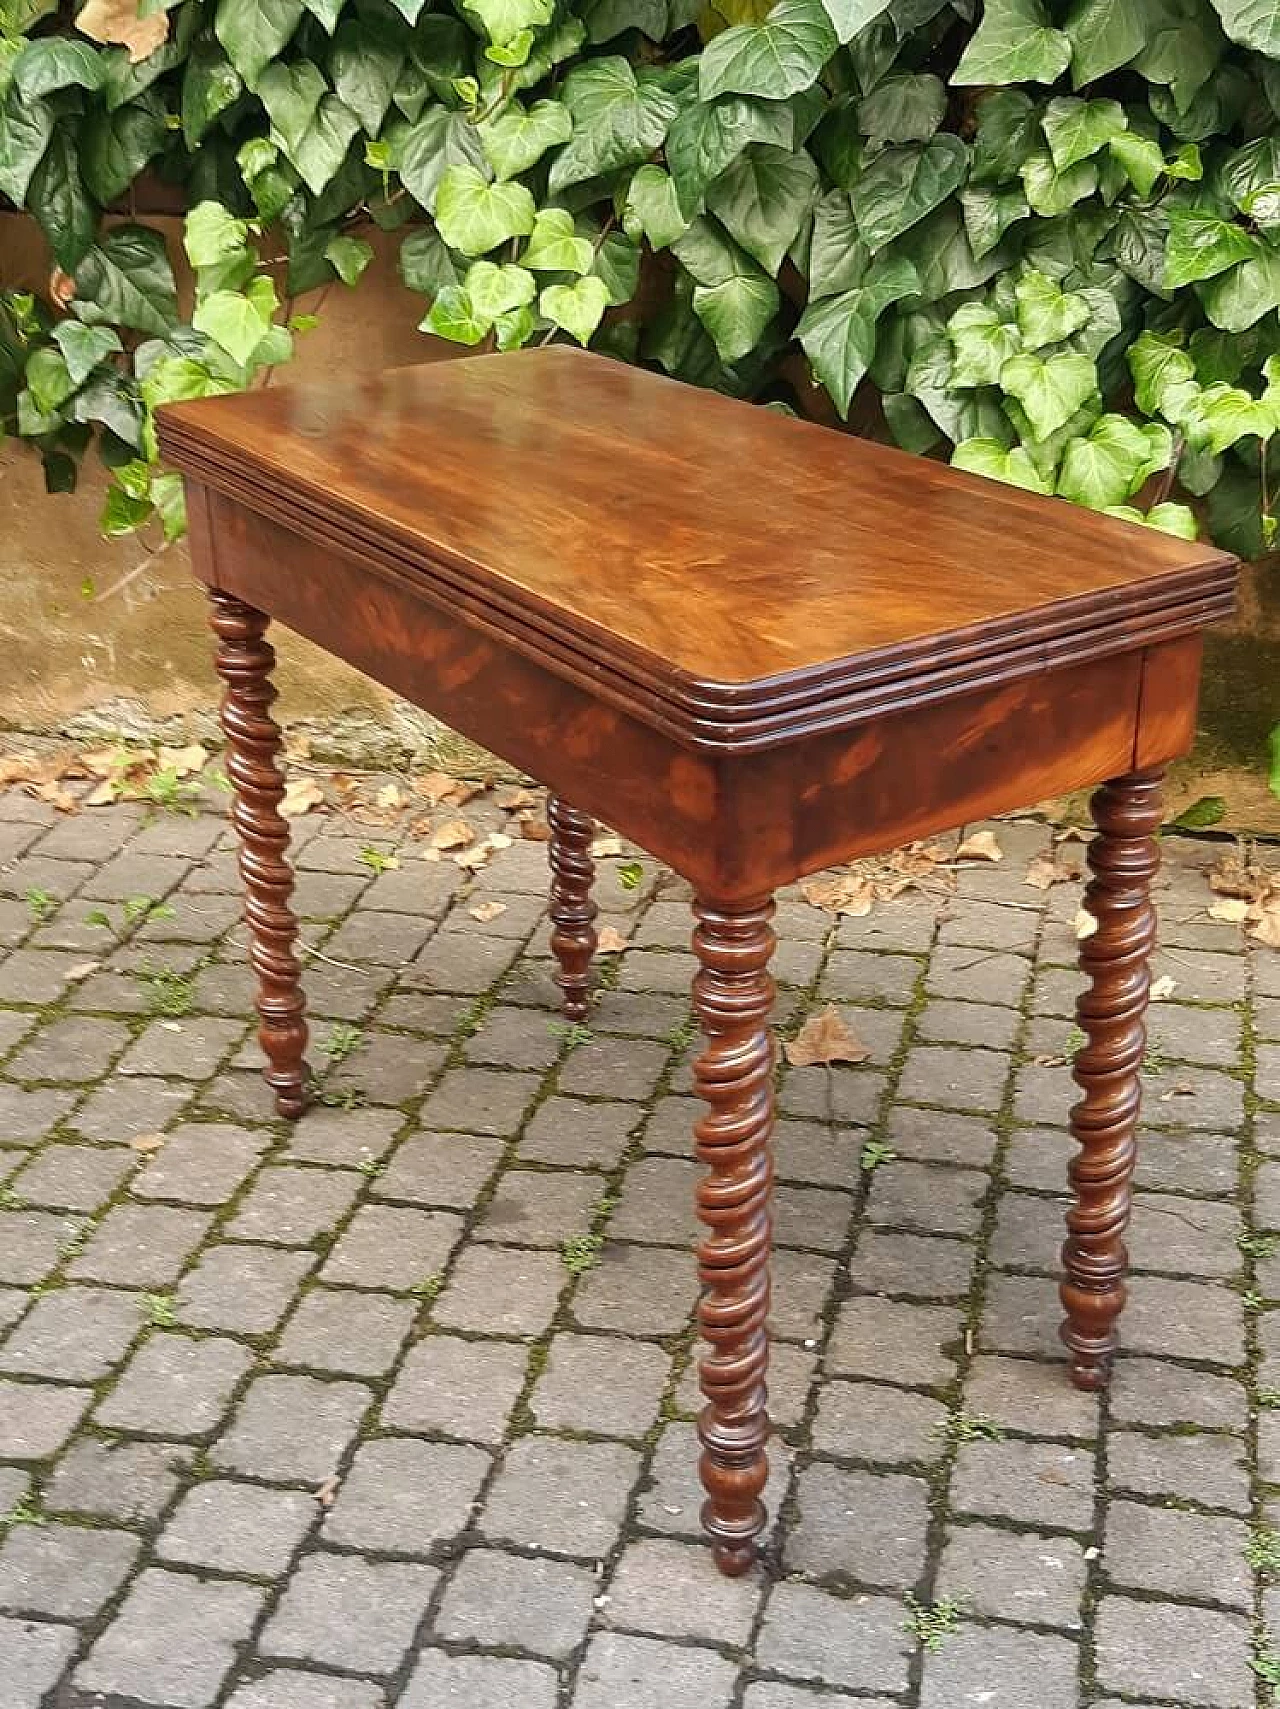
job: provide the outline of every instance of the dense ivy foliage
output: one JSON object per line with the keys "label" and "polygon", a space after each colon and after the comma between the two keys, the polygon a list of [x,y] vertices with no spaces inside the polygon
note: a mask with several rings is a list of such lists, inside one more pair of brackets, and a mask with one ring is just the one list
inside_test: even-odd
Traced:
{"label": "dense ivy foliage", "polygon": [[[402,278],[424,298],[424,328],[461,344],[506,350],[560,336],[651,363],[689,381],[812,410],[814,385],[856,426],[988,475],[1193,536],[1199,526],[1249,556],[1273,541],[1270,456],[1280,408],[1280,0],[776,0],[441,0],[0,0],[0,195],[40,221],[55,263],[47,294],[0,296],[0,421],[42,453],[50,488],[69,488],[91,439],[115,472],[104,523],[113,534],[156,520],[170,536],[182,529],[179,483],[156,467],[150,409],[161,401],[241,388],[292,352],[295,297],[335,281],[354,286],[370,260],[369,226],[399,231]],[[181,186],[197,296],[185,319],[162,237],[128,210],[144,176]]]}

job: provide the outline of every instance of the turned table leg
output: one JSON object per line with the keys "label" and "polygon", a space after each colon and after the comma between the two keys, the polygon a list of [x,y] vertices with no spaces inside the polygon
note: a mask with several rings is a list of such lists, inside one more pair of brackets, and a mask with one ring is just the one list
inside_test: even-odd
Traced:
{"label": "turned table leg", "polygon": [[747,906],[721,907],[699,900],[693,943],[700,965],[694,981],[694,1005],[706,1042],[694,1068],[696,1093],[711,1107],[696,1124],[697,1156],[708,1170],[698,1187],[697,1212],[708,1231],[698,1249],[700,1284],[699,1324],[707,1349],[698,1367],[706,1403],[699,1419],[700,1471],[707,1497],[701,1516],[721,1572],[736,1577],[751,1568],[766,1515],[761,1497],[768,1475],[765,1447],[769,1432],[766,1383],[770,1281],[774,1046],[768,1023],[775,992],[767,967],[774,945],[771,898]]}
{"label": "turned table leg", "polygon": [[1072,1379],[1078,1388],[1094,1391],[1105,1386],[1118,1338],[1118,1322],[1126,1297],[1127,1250],[1123,1239],[1130,1213],[1150,977],[1156,920],[1149,890],[1160,860],[1156,836],[1161,820],[1161,770],[1147,770],[1107,783],[1095,794],[1092,805],[1097,834],[1087,851],[1091,876],[1084,905],[1097,921],[1097,930],[1082,941],[1079,961],[1090,982],[1078,1002],[1078,1024],[1087,1037],[1075,1058],[1074,1077],[1084,1094],[1071,1111],[1071,1133],[1081,1148],[1069,1169],[1074,1202],[1068,1212],[1061,1298],[1067,1314],[1061,1334],[1072,1356]]}
{"label": "turned table leg", "polygon": [[287,858],[290,829],[280,810],[285,784],[278,759],[282,735],[270,712],[277,693],[271,680],[276,655],[266,638],[269,617],[220,590],[211,590],[211,625],[217,638],[216,669],[226,685],[220,714],[227,745],[226,766],[234,790],[230,815],[239,837],[239,868],[243,884],[251,961],[258,978],[259,1036],[268,1064],[264,1072],[281,1117],[296,1118],[307,1106],[310,1072],[304,1056],[308,1039],[300,964],[294,952],[298,924],[289,904],[295,878]]}
{"label": "turned table leg", "polygon": [[558,963],[557,982],[563,994],[563,1011],[567,1020],[576,1024],[587,1019],[591,981],[591,966],[598,940],[594,922],[599,911],[591,893],[595,870],[590,850],[595,831],[593,820],[553,794],[547,807],[551,835],[548,847],[551,872],[550,914],[552,922],[551,946]]}

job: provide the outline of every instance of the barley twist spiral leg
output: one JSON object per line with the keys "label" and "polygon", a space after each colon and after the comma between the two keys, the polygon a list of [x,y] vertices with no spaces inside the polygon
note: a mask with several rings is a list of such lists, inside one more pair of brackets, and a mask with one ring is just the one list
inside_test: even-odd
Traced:
{"label": "barley twist spiral leg", "polygon": [[557,982],[563,994],[563,1012],[568,1022],[579,1023],[587,1019],[591,982],[591,966],[597,944],[595,921],[598,910],[591,893],[595,870],[590,851],[595,829],[593,820],[558,797],[552,795],[547,809],[551,835],[548,847],[551,872],[550,914],[552,923],[551,947],[558,963]]}

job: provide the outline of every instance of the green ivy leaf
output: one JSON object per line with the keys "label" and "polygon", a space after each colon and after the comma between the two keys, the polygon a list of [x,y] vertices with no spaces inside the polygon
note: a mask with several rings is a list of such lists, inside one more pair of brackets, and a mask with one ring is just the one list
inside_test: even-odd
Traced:
{"label": "green ivy leaf", "polygon": [[811,86],[840,44],[831,18],[819,0],[778,0],[762,23],[733,26],[716,37],[704,48],[698,69],[701,99],[706,102],[729,92],[781,100]]}
{"label": "green ivy leaf", "polygon": [[862,281],[870,259],[869,252],[859,236],[849,193],[834,189],[819,200],[815,209],[808,268],[809,300],[813,301],[850,289]]}
{"label": "green ivy leaf", "polygon": [[1280,4],[1275,0],[1213,0],[1227,35],[1240,44],[1272,59],[1280,59]]}
{"label": "green ivy leaf", "polygon": [[1079,88],[1129,63],[1141,52],[1147,41],[1147,14],[1135,0],[1073,0],[1063,27],[1071,47],[1071,68],[1074,86]]}
{"label": "green ivy leaf", "polygon": [[851,42],[890,9],[891,0],[823,0],[823,4],[840,43],[845,44]]}
{"label": "green ivy leaf", "polygon": [[1005,362],[1022,348],[1022,339],[1017,327],[1004,322],[996,310],[983,303],[968,303],[960,307],[947,323],[947,331],[952,343],[953,363],[950,384],[958,388],[971,389],[998,385]]}
{"label": "green ivy leaf", "polygon": [[918,289],[918,275],[909,262],[893,258],[877,265],[862,285],[810,304],[795,331],[816,375],[832,397],[843,419],[847,417],[852,398],[875,357],[878,321],[888,307]]}
{"label": "green ivy leaf", "polygon": [[1237,209],[1262,229],[1280,228],[1280,136],[1264,136],[1236,151],[1224,161],[1220,170],[1221,185]]}
{"label": "green ivy leaf", "polygon": [[85,185],[100,204],[107,205],[121,197],[150,161],[164,149],[168,134],[167,114],[162,102],[152,94],[146,94],[141,99],[109,111],[100,108],[90,115],[81,132],[79,158]]}
{"label": "green ivy leaf", "polygon": [[490,321],[477,312],[467,292],[461,285],[450,284],[441,289],[424,320],[419,329],[470,347],[480,343],[490,329]]}
{"label": "green ivy leaf", "polygon": [[389,137],[393,166],[414,199],[429,212],[434,212],[441,179],[451,167],[473,167],[487,176],[489,171],[477,129],[463,114],[453,113],[440,105],[426,109],[413,124],[394,126]]}
{"label": "green ivy leaf", "polygon": [[93,241],[98,226],[98,210],[87,193],[81,174],[75,133],[65,120],[55,131],[43,156],[33,173],[27,192],[27,206],[39,222],[58,265],[73,274]]}
{"label": "green ivy leaf", "polygon": [[1097,390],[1098,379],[1096,367],[1088,358],[1073,352],[1060,352],[1044,356],[1034,353],[1021,353],[1011,357],[1002,370],[1000,382],[1002,387],[1021,403],[1037,439],[1046,439],[1065,423]]}
{"label": "green ivy leaf", "polygon": [[287,155],[313,194],[318,194],[331,182],[341,166],[353,137],[360,128],[355,114],[338,97],[328,92],[328,86],[317,66],[304,59],[289,65],[277,62],[265,68],[258,81],[258,92]]}
{"label": "green ivy leaf", "polygon": [[690,220],[703,210],[706,188],[728,168],[751,143],[790,149],[796,145],[794,116],[789,104],[729,95],[714,101],[698,100],[684,105],[669,129],[665,147],[668,166],[684,213]]}
{"label": "green ivy leaf", "polygon": [[24,205],[31,178],[45,153],[53,133],[53,121],[50,109],[43,101],[26,103],[15,88],[10,87],[0,104],[0,192],[19,208]]}
{"label": "green ivy leaf", "polygon": [[1122,503],[1143,485],[1150,475],[1168,466],[1172,458],[1172,438],[1167,429],[1151,423],[1142,427],[1120,414],[1102,415],[1086,436],[1072,439],[1065,448],[1057,489],[1059,495],[1090,508],[1102,510]]}
{"label": "green ivy leaf", "polygon": [[819,190],[819,171],[807,152],[788,153],[783,150],[760,148],[742,156],[708,191],[708,205],[736,242],[775,278],[787,252],[809,218]]}
{"label": "green ivy leaf", "polygon": [[986,0],[981,24],[966,49],[951,81],[958,84],[1054,83],[1066,71],[1071,57],[1071,44],[1064,32],[1052,27],[1041,0]]}
{"label": "green ivy leaf", "polygon": [[94,369],[111,355],[122,351],[121,339],[112,327],[89,326],[75,320],[64,320],[55,325],[52,335],[61,352],[73,389],[80,386]]}
{"label": "green ivy leaf", "polygon": [[271,327],[271,314],[264,312],[266,305],[260,297],[253,297],[246,293],[226,290],[214,292],[198,305],[192,315],[192,325],[220,346],[239,365],[248,366]]}
{"label": "green ivy leaf", "polygon": [[1176,421],[1177,415],[1171,413],[1171,403],[1178,407],[1197,391],[1195,366],[1190,356],[1174,339],[1146,330],[1132,344],[1126,356],[1135,386],[1135,400],[1144,414],[1150,416],[1162,415]]}
{"label": "green ivy leaf", "polygon": [[577,234],[573,215],[564,209],[545,209],[537,213],[529,242],[521,257],[522,266],[537,271],[564,271],[585,275],[591,271],[594,256],[591,242]]}
{"label": "green ivy leaf", "polygon": [[925,142],[937,131],[945,116],[947,104],[946,88],[940,79],[932,74],[908,72],[889,77],[858,104],[858,124],[873,145]]}
{"label": "green ivy leaf", "polygon": [[406,60],[402,44],[386,30],[373,28],[360,21],[348,19],[337,28],[328,62],[329,73],[336,94],[356,116],[367,135],[376,137],[389,109]]}
{"label": "green ivy leaf", "polygon": [[1255,257],[1199,285],[1197,290],[1209,318],[1216,327],[1231,333],[1241,333],[1254,326],[1273,310],[1280,307],[1280,252],[1260,245]]}
{"label": "green ivy leaf", "polygon": [[439,183],[435,210],[436,224],[446,244],[468,256],[480,256],[513,237],[529,235],[534,229],[536,210],[532,195],[524,185],[507,182],[490,184],[474,166],[456,165],[448,167]]}
{"label": "green ivy leaf", "polygon": [[543,289],[539,297],[539,310],[545,317],[567,332],[581,345],[585,347],[598,326],[608,304],[608,289],[603,280],[592,276],[579,278],[571,284],[553,284]]}
{"label": "green ivy leaf", "polygon": [[540,28],[551,22],[553,10],[550,0],[465,0],[466,10],[480,21],[492,44],[501,45],[510,43],[525,33]]}
{"label": "green ivy leaf", "polygon": [[666,248],[685,232],[689,223],[682,212],[674,181],[661,167],[646,164],[638,168],[628,186],[623,218],[624,228],[633,239],[645,238],[655,251]]}
{"label": "green ivy leaf", "polygon": [[291,39],[302,19],[304,8],[301,0],[218,0],[213,29],[232,64],[250,89],[256,89],[259,77]]}
{"label": "green ivy leaf", "polygon": [[1223,382],[1204,388],[1181,415],[1180,423],[1190,446],[1217,455],[1251,437],[1269,438],[1276,428],[1269,408],[1245,389],[1230,386]]}
{"label": "green ivy leaf", "polygon": [[1098,187],[1097,165],[1091,161],[1081,161],[1060,172],[1047,149],[1034,151],[1022,164],[1020,173],[1030,207],[1037,213],[1047,218],[1059,216],[1068,212],[1079,202],[1094,193]]}
{"label": "green ivy leaf", "polygon": [[374,258],[373,247],[366,241],[349,235],[339,234],[331,239],[325,249],[325,255],[344,284],[354,287]]}
{"label": "green ivy leaf", "polygon": [[1084,100],[1073,97],[1060,97],[1049,102],[1043,117],[1043,129],[1055,167],[1060,174],[1084,159],[1090,158],[1128,130],[1128,116],[1119,102],[1109,99]]}
{"label": "green ivy leaf", "polygon": [[1179,538],[1193,542],[1199,538],[1199,526],[1194,512],[1187,506],[1173,502],[1166,501],[1157,504],[1150,509],[1144,519],[1147,525]]}
{"label": "green ivy leaf", "polygon": [[193,45],[182,77],[181,114],[183,136],[188,148],[194,149],[201,141],[211,125],[241,95],[243,84],[241,77],[215,41],[201,37]]}
{"label": "green ivy leaf", "polygon": [[402,280],[408,289],[434,297],[448,287],[459,283],[458,271],[448,249],[433,226],[426,226],[410,233],[402,244],[399,257],[399,268]]}
{"label": "green ivy leaf", "polygon": [[516,178],[538,163],[548,149],[569,141],[573,130],[573,121],[567,108],[559,100],[539,100],[527,111],[516,101],[499,116],[482,124],[479,133],[484,152],[498,179]]}
{"label": "green ivy leaf", "polygon": [[713,221],[704,218],[696,220],[672,248],[696,282],[690,298],[693,311],[711,337],[722,362],[735,363],[750,354],[781,305],[777,287],[760,266],[727,237]]}
{"label": "green ivy leaf", "polygon": [[951,460],[953,467],[1041,494],[1052,494],[1053,486],[1040,472],[1025,449],[1021,445],[1008,450],[998,439],[975,438],[964,441],[955,447]]}
{"label": "green ivy leaf", "polygon": [[678,109],[676,99],[651,76],[640,81],[631,65],[619,56],[609,56],[578,67],[566,77],[560,96],[572,119],[573,130],[569,141],[554,161],[547,184],[553,196],[570,186],[646,159],[661,146]]}
{"label": "green ivy leaf", "polygon": [[518,349],[528,342],[534,330],[535,324],[533,312],[530,307],[520,307],[500,315],[494,324],[495,340],[498,351]]}
{"label": "green ivy leaf", "polygon": [[153,507],[149,497],[132,497],[118,485],[112,484],[107,491],[100,519],[101,532],[109,539],[122,538],[134,532],[150,518]]}
{"label": "green ivy leaf", "polygon": [[523,267],[508,263],[500,265],[482,260],[473,263],[466,274],[464,287],[477,315],[491,322],[497,321],[503,314],[530,304],[535,300],[538,288],[533,275]]}
{"label": "green ivy leaf", "polygon": [[27,360],[25,370],[26,385],[36,409],[42,416],[53,416],[74,392],[77,386],[62,351],[47,345],[36,347]]}
{"label": "green ivy leaf", "polygon": [[1040,122],[1036,104],[1021,90],[997,89],[982,96],[977,106],[977,129],[974,143],[971,176],[971,183],[1000,185],[1015,177],[1040,136]]}
{"label": "green ivy leaf", "polygon": [[1022,189],[1016,186],[1000,189],[984,186],[970,186],[959,193],[965,225],[974,257],[979,260],[998,247],[1010,227],[1031,214],[1030,206]]}
{"label": "green ivy leaf", "polygon": [[1140,197],[1149,198],[1165,168],[1163,151],[1157,142],[1136,132],[1128,131],[1110,139],[1108,146],[1111,158],[1117,162]]}
{"label": "green ivy leaf", "polygon": [[968,167],[968,149],[960,138],[942,133],[924,145],[887,149],[870,163],[853,192],[853,206],[861,237],[873,254],[913,226],[950,197],[963,181]]}
{"label": "green ivy leaf", "polygon": [[1189,283],[1205,280],[1253,257],[1256,249],[1255,241],[1245,229],[1213,213],[1197,209],[1178,208],[1171,213],[1164,279],[1165,288],[1174,290]]}
{"label": "green ivy leaf", "polygon": [[1064,293],[1057,283],[1042,272],[1032,269],[1022,275],[1015,283],[1018,326],[1026,349],[1035,350],[1063,342],[1087,323],[1091,313],[1089,301],[1078,293]]}
{"label": "green ivy leaf", "polygon": [[104,79],[103,56],[86,42],[59,36],[44,36],[24,43],[13,64],[11,74],[13,86],[25,101],[32,101],[72,85],[94,92],[102,87]]}

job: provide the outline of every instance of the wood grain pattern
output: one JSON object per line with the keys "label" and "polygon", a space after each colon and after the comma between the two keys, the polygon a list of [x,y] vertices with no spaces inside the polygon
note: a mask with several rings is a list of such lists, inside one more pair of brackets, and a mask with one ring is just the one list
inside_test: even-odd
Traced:
{"label": "wood grain pattern", "polygon": [[[327,388],[283,388],[169,407],[160,413],[163,450],[183,470],[319,543],[341,542],[367,562],[498,631],[561,674],[597,682],[638,717],[658,719],[691,746],[791,740],[817,719],[871,717],[913,694],[940,694],[1045,667],[1087,635],[1091,656],[1191,630],[1230,607],[1232,560],[1206,548],[757,409],[599,358],[553,349],[421,367]],[[751,480],[725,479],[726,470],[751,470]]]}
{"label": "wood grain pattern", "polygon": [[1080,962],[1089,984],[1078,1002],[1077,1020],[1087,1039],[1075,1057],[1073,1075],[1084,1094],[1069,1116],[1072,1134],[1081,1149],[1069,1167],[1074,1203],[1068,1211],[1061,1298],[1067,1315],[1061,1334],[1071,1353],[1073,1382],[1085,1391],[1104,1387],[1118,1337],[1116,1325],[1125,1301],[1127,1258],[1124,1236],[1130,1213],[1150,977],[1156,923],[1150,888],[1158,868],[1162,772],[1154,768],[1108,783],[1093,798],[1093,814],[1098,833],[1087,850],[1091,876],[1083,904],[1098,922],[1098,929],[1081,943]]}
{"label": "wood grain pattern", "polygon": [[300,964],[294,952],[298,924],[289,904],[295,878],[287,858],[290,830],[279,810],[286,786],[278,762],[282,736],[270,712],[277,695],[271,678],[276,656],[265,638],[270,618],[229,594],[212,592],[210,622],[217,639],[216,668],[226,686],[219,716],[227,743],[226,769],[233,788],[231,817],[239,838],[239,868],[244,890],[250,957],[258,979],[259,1038],[268,1063],[264,1075],[274,1092],[279,1115],[293,1119],[307,1107],[310,1072],[304,1056],[308,1039]]}
{"label": "wood grain pattern", "polygon": [[554,794],[548,802],[550,886],[551,948],[558,964],[557,981],[562,993],[564,1016],[571,1023],[585,1023],[589,1010],[592,963],[597,945],[596,918],[599,911],[591,893],[596,869],[590,852],[595,830],[594,821]]}
{"label": "wood grain pattern", "polygon": [[765,1449],[769,1433],[766,1384],[770,1280],[774,1045],[769,1023],[775,989],[767,968],[774,946],[772,899],[758,899],[751,905],[728,908],[705,901],[696,902],[694,1008],[707,1042],[694,1067],[695,1091],[710,1107],[695,1126],[697,1156],[708,1170],[697,1189],[697,1212],[708,1231],[698,1248],[700,1284],[699,1325],[710,1350],[700,1361],[699,1373],[706,1404],[699,1419],[700,1471],[707,1495],[702,1518],[721,1570],[732,1577],[747,1572],[755,1558],[755,1540],[767,1519],[761,1497],[769,1473]]}

